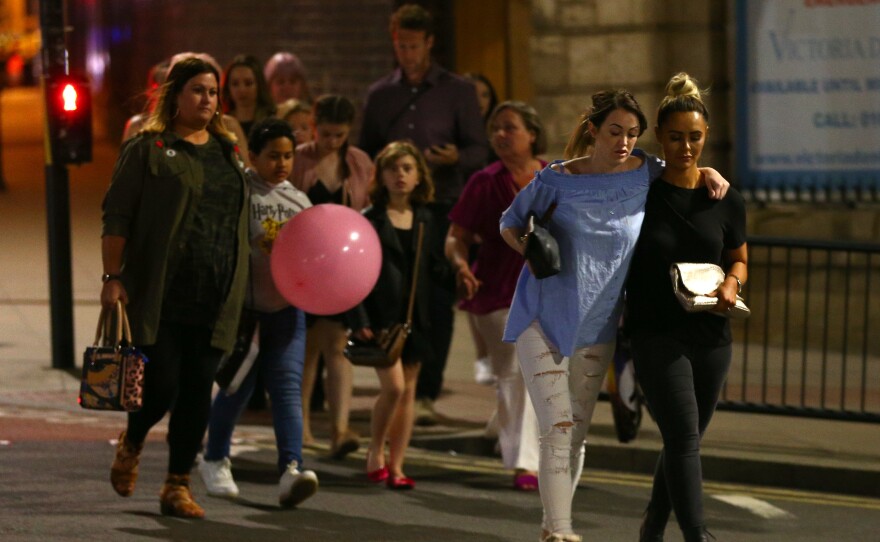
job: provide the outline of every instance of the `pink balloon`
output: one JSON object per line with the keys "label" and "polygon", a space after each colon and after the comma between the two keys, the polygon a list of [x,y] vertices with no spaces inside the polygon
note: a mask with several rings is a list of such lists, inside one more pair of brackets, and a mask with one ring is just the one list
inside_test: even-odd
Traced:
{"label": "pink balloon", "polygon": [[344,206],[332,204],[321,204],[298,213],[283,226],[274,242],[271,257],[271,271],[277,290],[293,305],[311,314],[330,315],[347,311],[365,299],[375,285],[380,271],[382,255],[378,236],[369,221],[356,211]]}

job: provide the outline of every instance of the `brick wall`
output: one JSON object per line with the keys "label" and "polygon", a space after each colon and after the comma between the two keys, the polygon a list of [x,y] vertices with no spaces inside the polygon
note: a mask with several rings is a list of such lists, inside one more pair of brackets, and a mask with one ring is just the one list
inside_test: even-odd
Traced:
{"label": "brick wall", "polygon": [[118,137],[124,119],[137,110],[142,103],[136,96],[143,90],[149,66],[177,52],[189,50],[209,52],[224,66],[238,53],[253,54],[263,62],[276,51],[287,50],[298,55],[308,70],[310,85],[315,96],[324,92],[340,93],[360,104],[368,85],[393,67],[393,57],[387,30],[388,19],[396,3],[392,0],[263,0],[256,2],[221,0],[139,0],[109,0],[87,14],[85,8],[72,5],[72,20],[79,20],[89,32],[74,32],[72,36],[84,51],[86,39],[94,43],[93,50],[103,54],[109,62],[105,71],[105,83],[95,101],[103,108],[99,115],[111,137]]}
{"label": "brick wall", "polygon": [[[109,60],[103,92],[97,97],[102,123],[115,138],[126,118],[141,107],[143,100],[136,98],[142,90],[149,66],[181,50],[209,51],[223,66],[238,53],[251,53],[264,60],[279,49],[295,52],[306,66],[314,96],[326,91],[344,94],[360,104],[368,84],[394,66],[387,28],[388,17],[401,0],[267,0],[256,2],[223,0],[108,0],[88,7],[72,7],[75,21],[88,28],[92,38],[75,31],[72,36],[80,41],[91,39]],[[535,89],[533,101],[547,124],[550,137],[550,156],[558,157],[579,114],[595,90],[620,86],[634,92],[651,120],[667,79],[675,72],[684,69],[714,89],[708,105],[712,114],[712,136],[705,152],[705,163],[730,172],[730,91],[725,24],[729,19],[725,0],[530,0],[533,32],[529,40],[531,51],[531,78]],[[454,68],[449,59],[455,54],[451,3],[445,0],[422,0],[438,17],[438,43],[435,54],[446,67]],[[650,129],[639,144],[651,152],[659,152]]]}

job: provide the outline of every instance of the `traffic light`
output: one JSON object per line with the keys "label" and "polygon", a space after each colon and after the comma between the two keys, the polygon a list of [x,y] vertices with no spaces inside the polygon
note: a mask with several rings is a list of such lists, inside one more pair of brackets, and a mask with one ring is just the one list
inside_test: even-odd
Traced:
{"label": "traffic light", "polygon": [[92,115],[90,86],[85,78],[68,75],[57,77],[46,77],[46,88],[48,125],[51,150],[54,162],[64,164],[79,163],[92,161]]}

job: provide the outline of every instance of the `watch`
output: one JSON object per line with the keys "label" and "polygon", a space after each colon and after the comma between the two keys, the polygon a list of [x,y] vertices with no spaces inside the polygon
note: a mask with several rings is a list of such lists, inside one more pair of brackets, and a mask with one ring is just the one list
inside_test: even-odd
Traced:
{"label": "watch", "polygon": [[734,278],[738,286],[737,290],[737,294],[739,294],[742,292],[743,284],[739,278],[735,274],[729,273],[728,273],[727,277],[731,277]]}
{"label": "watch", "polygon": [[102,283],[106,283],[112,280],[120,280],[122,275],[116,274],[104,273],[101,277],[101,279]]}

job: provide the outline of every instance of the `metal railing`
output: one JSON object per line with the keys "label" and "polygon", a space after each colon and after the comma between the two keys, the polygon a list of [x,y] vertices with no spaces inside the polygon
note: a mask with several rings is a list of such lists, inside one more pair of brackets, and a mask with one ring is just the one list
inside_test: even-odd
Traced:
{"label": "metal railing", "polygon": [[880,244],[812,241],[765,237],[749,237],[749,279],[743,294],[752,311],[751,319],[733,323],[734,349],[733,361],[718,409],[873,422],[880,422],[880,286]]}

